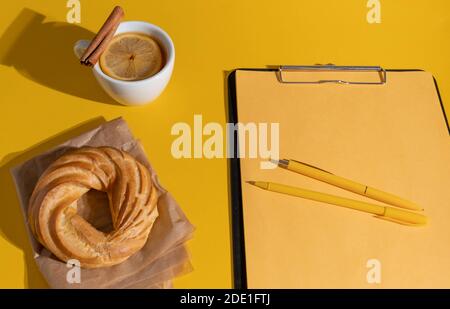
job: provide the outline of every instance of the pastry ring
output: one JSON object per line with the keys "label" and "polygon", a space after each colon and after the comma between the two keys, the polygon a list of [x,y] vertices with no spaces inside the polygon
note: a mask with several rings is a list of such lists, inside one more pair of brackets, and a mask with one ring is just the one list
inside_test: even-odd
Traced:
{"label": "pastry ring", "polygon": [[[121,263],[143,247],[158,215],[157,204],[158,192],[152,180],[149,170],[126,152],[110,147],[83,147],[64,154],[50,165],[42,175],[38,181],[30,199],[28,211],[28,221],[34,234],[40,243],[60,259],[66,262],[71,259],[78,259],[82,267],[91,268],[110,266]],[[113,230],[108,233],[99,231],[77,213],[77,200],[91,189],[106,192],[109,201]]]}

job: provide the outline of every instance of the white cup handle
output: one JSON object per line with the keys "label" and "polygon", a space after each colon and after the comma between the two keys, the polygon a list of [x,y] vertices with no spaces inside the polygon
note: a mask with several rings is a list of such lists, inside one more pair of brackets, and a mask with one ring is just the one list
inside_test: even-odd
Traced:
{"label": "white cup handle", "polygon": [[75,43],[73,48],[75,56],[79,59],[80,59],[89,45],[91,41],[89,40],[80,40]]}

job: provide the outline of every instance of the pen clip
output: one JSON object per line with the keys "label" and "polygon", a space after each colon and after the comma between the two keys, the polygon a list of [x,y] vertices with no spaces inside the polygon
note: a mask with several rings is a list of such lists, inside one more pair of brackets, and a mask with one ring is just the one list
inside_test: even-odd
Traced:
{"label": "pen clip", "polygon": [[307,163],[296,160],[290,159],[287,161],[292,161],[298,163],[303,164],[309,167],[314,168],[321,171],[328,173],[333,175],[334,174],[330,172],[321,168],[315,166]]}
{"label": "pen clip", "polygon": [[374,218],[391,222],[407,226],[417,227],[424,226],[424,224],[414,224],[391,218],[382,216],[375,215]]}

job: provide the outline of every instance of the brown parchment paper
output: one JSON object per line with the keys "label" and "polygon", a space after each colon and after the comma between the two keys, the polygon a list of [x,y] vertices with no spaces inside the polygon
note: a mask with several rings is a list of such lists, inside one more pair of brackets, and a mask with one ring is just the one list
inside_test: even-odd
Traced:
{"label": "brown parchment paper", "polygon": [[[192,237],[194,229],[173,197],[160,185],[156,173],[152,168],[139,141],[134,138],[123,118],[119,118],[105,123],[46,152],[29,160],[21,165],[14,167],[11,171],[14,180],[32,247],[35,261],[50,287],[55,288],[167,288],[172,287],[171,280],[175,277],[188,272],[192,270],[185,242]],[[111,146],[128,152],[149,169],[159,194],[158,207],[159,215],[151,231],[147,242],[141,250],[122,263],[111,267],[92,269],[80,269],[81,273],[80,283],[69,283],[66,277],[70,268],[63,262],[59,260],[39,243],[33,236],[26,219],[29,198],[39,177],[52,162],[68,150],[83,146]],[[78,201],[78,209],[88,221],[98,228],[110,226],[110,218],[107,212],[107,200],[99,192],[91,191]],[[90,207],[94,202],[97,207]]]}

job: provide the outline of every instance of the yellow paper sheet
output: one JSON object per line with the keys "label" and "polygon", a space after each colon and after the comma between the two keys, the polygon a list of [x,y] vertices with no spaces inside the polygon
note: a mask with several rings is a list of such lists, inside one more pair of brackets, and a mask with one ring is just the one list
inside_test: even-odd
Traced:
{"label": "yellow paper sheet", "polygon": [[[448,131],[431,73],[422,72],[389,72],[387,85],[350,85],[328,84],[315,85],[283,84],[278,81],[274,72],[236,71],[238,118],[239,122],[280,122],[280,157],[303,161],[342,176],[411,200],[423,206],[430,223],[424,227],[409,227],[377,219],[371,215],[339,207],[265,191],[244,182],[248,180],[272,181],[370,202],[377,202],[309,178],[278,168],[274,170],[261,170],[259,159],[241,159],[241,168],[248,288],[450,288],[450,147]],[[373,268],[373,259],[380,262],[381,283],[368,283],[367,276]],[[350,78],[357,78],[357,73],[348,73]]]}

